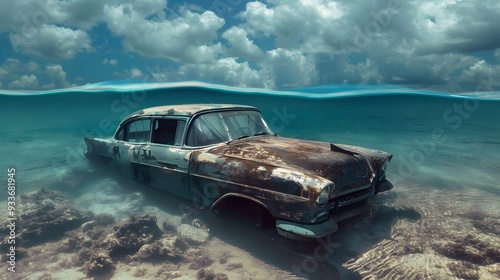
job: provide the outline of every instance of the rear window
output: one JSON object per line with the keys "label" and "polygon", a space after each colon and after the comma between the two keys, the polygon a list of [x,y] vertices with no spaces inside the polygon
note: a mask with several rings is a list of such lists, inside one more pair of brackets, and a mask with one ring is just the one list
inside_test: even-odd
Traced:
{"label": "rear window", "polygon": [[150,129],[151,119],[141,119],[129,123],[125,125],[119,130],[115,136],[115,139],[129,142],[140,143],[149,141],[150,133]]}

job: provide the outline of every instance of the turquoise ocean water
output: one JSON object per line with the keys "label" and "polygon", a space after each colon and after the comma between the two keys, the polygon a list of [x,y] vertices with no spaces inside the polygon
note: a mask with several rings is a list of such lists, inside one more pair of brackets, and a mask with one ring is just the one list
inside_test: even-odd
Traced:
{"label": "turquoise ocean water", "polygon": [[[0,92],[0,153],[1,157],[0,182],[6,186],[8,168],[16,168],[17,194],[35,191],[43,187],[61,192],[79,206],[97,212],[108,212],[120,215],[113,193],[100,186],[109,179],[106,174],[97,173],[82,155],[84,136],[110,137],[123,117],[142,108],[169,104],[214,103],[244,104],[258,107],[272,129],[281,136],[350,144],[379,149],[392,153],[394,157],[388,170],[388,177],[395,185],[394,191],[376,197],[374,213],[370,218],[347,226],[334,235],[336,251],[328,255],[326,260],[315,259],[311,245],[283,244],[254,249],[255,241],[225,238],[222,224],[212,231],[215,237],[238,247],[271,266],[294,277],[324,279],[359,279],[369,276],[405,275],[404,272],[427,276],[455,277],[461,267],[483,279],[497,275],[498,263],[480,263],[448,254],[429,240],[440,239],[458,245],[469,235],[498,249],[500,208],[500,93],[474,94],[453,94],[414,90],[392,86],[360,86],[336,85],[281,91],[230,88],[197,83],[171,84],[135,84],[127,82],[111,82],[52,92]],[[398,254],[393,253],[414,243],[421,244],[421,249]],[[265,232],[258,239],[280,239],[272,232]],[[7,202],[7,188],[0,191],[0,200]],[[148,193],[135,185],[123,192],[139,191]],[[478,220],[486,221],[482,228],[474,222]],[[251,231],[251,235],[260,235],[259,231]]]}

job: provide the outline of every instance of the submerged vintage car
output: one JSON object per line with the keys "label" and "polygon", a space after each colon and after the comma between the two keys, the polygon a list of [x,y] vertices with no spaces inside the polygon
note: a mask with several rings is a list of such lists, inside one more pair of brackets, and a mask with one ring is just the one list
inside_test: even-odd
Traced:
{"label": "submerged vintage car", "polygon": [[138,111],[123,119],[112,139],[85,138],[87,149],[84,154],[91,159],[106,159],[121,171],[146,184],[189,200],[197,207],[214,209],[230,200],[239,200],[257,207],[260,217],[271,216],[279,234],[291,238],[321,238],[329,235],[337,230],[339,221],[362,213],[367,207],[366,201],[378,193],[392,189],[393,185],[386,179],[385,170],[393,155],[382,151],[353,146],[281,137],[272,132],[257,109],[249,106],[218,104],[202,105],[180,105],[153,107]]}

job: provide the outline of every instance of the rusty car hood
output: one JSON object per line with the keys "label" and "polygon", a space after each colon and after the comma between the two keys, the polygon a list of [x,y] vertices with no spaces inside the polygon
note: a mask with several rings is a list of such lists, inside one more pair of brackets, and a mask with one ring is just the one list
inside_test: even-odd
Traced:
{"label": "rusty car hood", "polygon": [[353,156],[353,154],[347,151],[332,151],[330,143],[325,142],[311,141],[267,135],[265,136],[250,137],[214,147],[207,152],[216,156],[221,156],[238,158],[253,161],[259,163],[281,167],[292,168],[310,173],[311,172],[324,178],[330,179],[342,177],[347,173],[351,173],[357,177],[370,177],[371,175],[369,164],[364,160],[362,156]]}

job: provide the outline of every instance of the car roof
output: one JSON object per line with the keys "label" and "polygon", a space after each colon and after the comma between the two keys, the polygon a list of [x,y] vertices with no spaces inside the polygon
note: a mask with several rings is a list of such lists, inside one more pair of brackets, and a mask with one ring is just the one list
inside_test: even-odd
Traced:
{"label": "car roof", "polygon": [[202,112],[208,111],[219,110],[246,109],[257,110],[257,108],[250,106],[245,105],[225,104],[186,104],[182,105],[169,105],[153,107],[143,109],[135,112],[124,119],[127,120],[133,118],[143,116],[187,116],[189,117]]}

